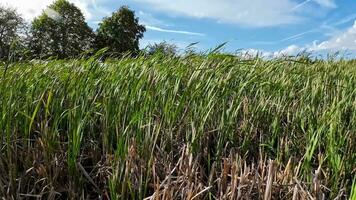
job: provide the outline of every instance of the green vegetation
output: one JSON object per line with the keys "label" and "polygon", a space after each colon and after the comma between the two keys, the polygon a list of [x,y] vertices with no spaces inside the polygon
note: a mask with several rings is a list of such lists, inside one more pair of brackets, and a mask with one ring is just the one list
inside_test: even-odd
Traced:
{"label": "green vegetation", "polygon": [[26,42],[23,37],[20,36],[21,32],[23,35],[25,26],[24,20],[17,14],[16,10],[9,8],[4,7],[0,4],[0,60],[8,60],[21,54],[23,50],[23,46],[24,46]]}
{"label": "green vegetation", "polygon": [[175,44],[171,44],[165,41],[162,42],[148,45],[145,50],[148,55],[161,54],[167,56],[174,56],[178,55],[178,48]]}
{"label": "green vegetation", "polygon": [[168,57],[160,54],[149,57],[125,58],[100,62],[97,56],[86,59],[14,63],[0,68],[0,194],[6,199],[15,199],[39,197],[46,199],[99,199],[142,199],[146,197],[153,199],[234,199],[248,196],[253,199],[334,198],[345,199],[355,197],[356,129],[356,61],[321,61],[306,62],[298,60],[265,60],[259,59],[245,60],[238,57],[212,54],[204,56]]}
{"label": "green vegetation", "polygon": [[131,10],[126,6],[121,7],[109,17],[105,17],[99,24],[98,28],[95,33],[88,25],[81,10],[72,3],[66,0],[56,0],[44,10],[41,15],[36,18],[28,26],[17,11],[11,8],[7,8],[0,4],[0,61],[10,61],[29,60],[34,58],[39,59],[56,58],[60,59],[77,58],[86,55],[92,55],[104,48],[108,48],[111,57],[119,57],[129,54],[133,56],[140,53],[139,46],[139,40],[143,38],[143,35],[146,30],[144,26],[139,23],[139,19],[135,16],[135,12]]}
{"label": "green vegetation", "polygon": [[146,30],[144,26],[139,24],[139,18],[135,17],[135,13],[127,7],[123,6],[109,17],[104,18],[100,24],[99,22],[99,27],[97,31],[97,38],[96,45],[98,49],[107,48],[112,53],[120,55],[130,52],[136,54],[139,52],[139,40],[143,38],[143,34]]}
{"label": "green vegetation", "polygon": [[219,53],[225,42],[206,55],[200,55],[194,49],[195,42],[188,46],[184,54],[180,54],[176,46],[166,42],[150,45],[143,51],[139,51],[139,42],[146,30],[132,10],[124,6],[102,20],[95,32],[88,26],[80,9],[66,0],[55,0],[28,27],[16,10],[0,6],[0,61],[0,105],[0,199],[238,199],[242,198],[259,199],[356,199],[356,61],[313,60],[305,53],[296,58],[283,58],[268,60]]}
{"label": "green vegetation", "polygon": [[80,10],[72,4],[65,0],[57,0],[49,6],[39,17],[34,19],[31,25],[31,38],[30,49],[33,56],[43,58],[47,58],[53,56],[60,58],[77,57],[82,53],[89,50],[92,46],[92,42],[94,41],[94,34],[92,30],[85,21],[84,16]]}

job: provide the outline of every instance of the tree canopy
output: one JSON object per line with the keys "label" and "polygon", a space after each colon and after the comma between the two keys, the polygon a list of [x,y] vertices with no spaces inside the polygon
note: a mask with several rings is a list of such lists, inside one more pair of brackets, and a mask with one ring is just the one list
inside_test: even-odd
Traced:
{"label": "tree canopy", "polygon": [[11,52],[16,52],[16,50],[19,46],[21,43],[21,31],[23,30],[24,26],[24,21],[18,13],[13,9],[0,6],[0,60],[7,59],[10,57]]}
{"label": "tree canopy", "polygon": [[56,0],[51,4],[37,17],[28,25],[14,9],[0,6],[0,60],[8,59],[11,56],[17,59],[25,57],[32,58],[48,58],[52,57],[61,59],[78,57],[84,53],[96,51],[104,48],[108,48],[108,53],[119,56],[129,52],[133,55],[137,54],[139,50],[139,40],[143,38],[143,35],[146,30],[144,26],[139,23],[139,19],[135,16],[135,12],[131,10],[126,6],[121,7],[109,17],[105,17],[99,24],[98,28],[95,32],[89,27],[81,10],[72,3],[67,0]]}
{"label": "tree canopy", "polygon": [[139,24],[139,19],[135,15],[134,11],[130,10],[127,6],[123,6],[109,17],[104,18],[102,22],[99,25],[97,32],[97,39],[96,43],[98,48],[108,47],[110,52],[120,54],[124,53],[129,51],[133,53],[139,51],[139,41],[143,36],[143,34],[146,30],[144,26]]}
{"label": "tree canopy", "polygon": [[65,0],[57,0],[52,4],[38,17],[33,20],[31,28],[31,32],[32,36],[30,48],[31,48],[33,54],[42,57],[56,56],[59,58],[75,57],[79,55],[83,52],[89,50],[92,46],[94,38],[94,34],[91,28],[87,24],[83,15],[79,8]]}

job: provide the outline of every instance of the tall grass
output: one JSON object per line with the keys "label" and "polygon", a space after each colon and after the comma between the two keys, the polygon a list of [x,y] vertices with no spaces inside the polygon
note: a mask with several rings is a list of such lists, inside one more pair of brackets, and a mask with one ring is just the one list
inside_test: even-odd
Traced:
{"label": "tall grass", "polygon": [[0,103],[0,196],[7,199],[29,199],[34,197],[46,199],[145,199],[235,199],[241,197],[260,199],[338,198],[345,199],[355,197],[356,129],[356,61],[330,61],[300,62],[296,60],[264,60],[260,59],[244,60],[237,57],[212,55],[205,56],[193,56],[182,58],[155,56],[150,57],[126,58],[102,63],[93,58],[87,59],[48,61],[34,61],[26,63],[15,63],[0,69]]}

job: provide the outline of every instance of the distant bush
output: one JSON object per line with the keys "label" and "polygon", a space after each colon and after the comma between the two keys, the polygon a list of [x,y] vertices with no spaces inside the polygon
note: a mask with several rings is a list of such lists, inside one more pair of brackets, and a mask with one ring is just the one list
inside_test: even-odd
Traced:
{"label": "distant bush", "polygon": [[174,44],[171,44],[165,41],[163,41],[163,42],[151,44],[146,47],[146,50],[148,55],[159,54],[171,56],[173,56],[177,55],[178,51],[178,47]]}

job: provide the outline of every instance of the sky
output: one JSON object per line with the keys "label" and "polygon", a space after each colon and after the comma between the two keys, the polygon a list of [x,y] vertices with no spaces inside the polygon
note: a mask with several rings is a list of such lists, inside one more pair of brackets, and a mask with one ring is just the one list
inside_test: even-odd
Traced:
{"label": "sky", "polygon": [[[342,55],[356,58],[356,0],[119,0],[69,0],[81,9],[84,14],[89,25],[95,30],[102,18],[108,16],[122,5],[126,5],[133,9],[141,24],[146,26],[147,32],[139,44],[143,48],[149,44],[165,41],[176,44],[179,48],[183,49],[192,43],[199,42],[195,47],[199,50],[207,50],[212,49],[218,45],[227,42],[224,50],[230,52],[248,52],[252,54],[258,53],[265,56],[293,55],[304,51],[311,52],[316,55],[320,54],[340,52]],[[54,0],[0,0],[0,4],[16,8],[28,22],[38,15]]]}

